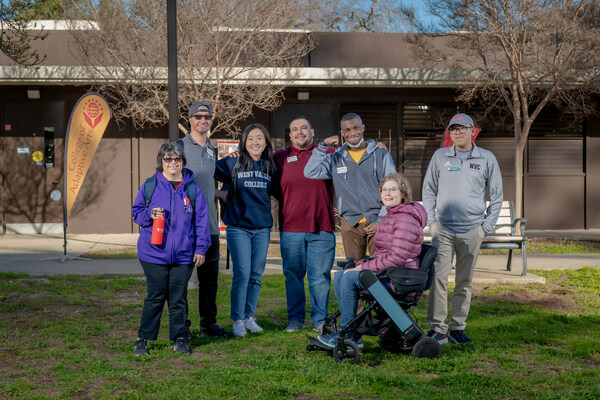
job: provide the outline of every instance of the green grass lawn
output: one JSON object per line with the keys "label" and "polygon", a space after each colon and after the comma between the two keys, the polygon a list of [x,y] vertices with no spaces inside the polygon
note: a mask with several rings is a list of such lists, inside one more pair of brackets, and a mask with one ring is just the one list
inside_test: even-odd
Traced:
{"label": "green grass lawn", "polygon": [[[547,278],[547,284],[475,287],[467,332],[475,343],[467,345],[443,345],[443,358],[434,360],[418,359],[381,350],[375,337],[365,337],[365,347],[358,365],[338,365],[327,352],[306,352],[304,333],[285,334],[286,306],[283,275],[265,275],[256,317],[264,328],[264,333],[240,339],[214,339],[198,335],[197,291],[190,291],[190,315],[196,337],[192,343],[193,353],[189,356],[175,354],[168,339],[167,310],[163,314],[159,340],[150,344],[150,357],[137,358],[132,354],[145,292],[145,282],[138,276],[51,276],[45,280],[17,274],[0,274],[0,378],[0,398],[137,399],[362,399],[367,398],[390,399],[600,399],[600,269],[585,268],[577,271],[531,271]],[[219,322],[229,328],[229,294],[231,275],[220,275]],[[424,320],[427,300],[423,299],[415,313],[419,320]],[[338,306],[332,299],[331,310]]]}

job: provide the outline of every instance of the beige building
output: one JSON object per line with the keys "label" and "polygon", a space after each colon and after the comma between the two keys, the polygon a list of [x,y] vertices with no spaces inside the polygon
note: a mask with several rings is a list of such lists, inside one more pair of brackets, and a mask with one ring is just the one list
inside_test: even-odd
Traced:
{"label": "beige building", "polygon": [[[255,118],[269,129],[279,149],[287,144],[287,123],[295,115],[306,115],[313,123],[318,139],[339,133],[339,118],[347,112],[357,112],[366,124],[366,136],[386,143],[399,170],[409,177],[418,201],[423,177],[433,151],[440,146],[444,125],[455,112],[463,111],[476,116],[478,110],[464,109],[453,100],[458,77],[450,71],[427,71],[415,63],[401,34],[345,33],[313,33],[319,44],[305,59],[298,78],[288,83],[283,104],[275,112],[256,111]],[[86,93],[93,78],[71,55],[72,39],[68,31],[54,29],[38,48],[48,56],[39,68],[14,67],[5,56],[0,55],[0,121],[2,126],[0,140],[0,209],[1,233],[13,232],[62,233],[62,200],[54,200],[63,190],[63,169],[64,137],[70,114],[80,96]],[[524,209],[528,229],[565,229],[600,228],[600,162],[600,158],[592,156],[600,152],[600,120],[592,119],[574,126],[568,116],[549,109],[536,122],[525,152]],[[168,128],[138,130],[111,122],[101,142],[68,222],[70,233],[119,233],[138,232],[131,219],[131,204],[145,178],[153,173],[156,152],[160,144],[168,140]],[[505,199],[514,199],[514,140],[511,127],[493,126],[490,121],[481,120],[482,132],[476,142],[495,153],[502,171]],[[216,131],[211,140],[229,139]]]}

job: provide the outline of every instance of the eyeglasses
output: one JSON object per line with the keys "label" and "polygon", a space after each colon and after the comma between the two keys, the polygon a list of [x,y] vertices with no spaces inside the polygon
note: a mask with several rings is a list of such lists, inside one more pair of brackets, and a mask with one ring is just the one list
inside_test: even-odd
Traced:
{"label": "eyeglasses", "polygon": [[192,118],[196,120],[200,120],[203,119],[208,120],[206,121],[212,120],[212,115],[208,114],[204,114],[206,115],[192,115]]}
{"label": "eyeglasses", "polygon": [[178,158],[163,158],[163,161],[168,164],[172,163],[173,162],[177,164],[181,163],[182,162],[182,158],[176,157]]}
{"label": "eyeglasses", "polygon": [[456,126],[450,128],[449,131],[451,135],[463,134],[467,133],[468,129],[471,129],[471,127],[463,126]]}
{"label": "eyeglasses", "polygon": [[381,188],[380,192],[383,193],[388,192],[392,193],[395,192],[400,191],[400,189],[399,187],[395,187],[387,188],[383,187],[385,188]]}

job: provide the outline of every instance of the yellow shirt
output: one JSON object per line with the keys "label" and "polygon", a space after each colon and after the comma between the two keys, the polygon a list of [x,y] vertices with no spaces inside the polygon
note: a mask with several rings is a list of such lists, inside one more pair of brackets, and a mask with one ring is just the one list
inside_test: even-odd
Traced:
{"label": "yellow shirt", "polygon": [[358,150],[352,150],[349,148],[348,147],[349,153],[352,157],[354,161],[358,164],[363,155],[366,150],[366,146],[364,149]]}
{"label": "yellow shirt", "polygon": [[[364,149],[358,150],[352,150],[349,148],[347,148],[351,156],[356,163],[357,165],[362,157],[362,156],[366,150],[366,146]],[[363,216],[359,222],[358,221],[359,224],[367,221],[365,217]]]}

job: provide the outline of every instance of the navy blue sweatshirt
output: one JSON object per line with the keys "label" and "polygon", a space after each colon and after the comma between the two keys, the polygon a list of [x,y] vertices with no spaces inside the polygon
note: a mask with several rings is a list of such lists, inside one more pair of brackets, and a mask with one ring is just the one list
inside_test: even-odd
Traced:
{"label": "navy blue sweatshirt", "polygon": [[238,158],[227,157],[216,161],[215,179],[230,186],[228,200],[223,217],[223,221],[226,225],[249,229],[271,228],[273,224],[270,199],[273,178],[263,171],[263,160],[254,161],[252,171],[237,171],[234,182],[232,178],[232,172]]}

